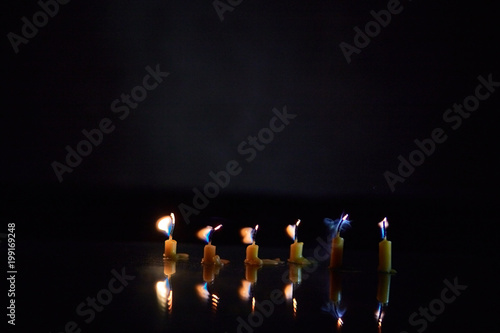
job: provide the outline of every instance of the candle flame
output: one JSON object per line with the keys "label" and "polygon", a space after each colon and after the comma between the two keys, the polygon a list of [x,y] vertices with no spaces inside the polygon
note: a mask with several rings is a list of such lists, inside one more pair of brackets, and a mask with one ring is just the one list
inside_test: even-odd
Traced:
{"label": "candle flame", "polygon": [[297,302],[296,298],[293,298],[293,310],[294,318],[297,314]]}
{"label": "candle flame", "polygon": [[293,296],[293,283],[290,283],[286,285],[284,289],[284,294],[287,301],[288,301],[292,300]]}
{"label": "candle flame", "polygon": [[339,219],[333,220],[329,218],[325,218],[324,221],[328,228],[331,232],[337,235],[340,235],[340,232],[344,230],[350,226],[351,221],[348,220],[349,216],[348,214],[343,214],[343,212],[341,216]]}
{"label": "candle flame", "polygon": [[199,284],[196,286],[196,290],[198,294],[198,295],[201,299],[208,300],[210,296],[210,294],[208,290],[207,283],[201,283],[203,284]]}
{"label": "candle flame", "polygon": [[219,297],[215,294],[212,294],[211,300],[212,308],[215,312],[216,311],[218,306],[219,301]]}
{"label": "candle flame", "polygon": [[385,311],[384,313],[382,303],[379,303],[377,311],[375,312],[375,316],[377,320],[378,326],[381,327],[382,325],[382,321],[385,314]]}
{"label": "candle flame", "polygon": [[172,212],[169,216],[165,216],[157,220],[157,225],[156,223],[157,229],[158,229],[162,231],[169,237],[173,234],[173,232],[175,225],[175,216]]}
{"label": "candle flame", "polygon": [[343,322],[342,318],[338,318],[337,323],[337,327],[340,328],[342,327],[343,323]]}
{"label": "candle flame", "polygon": [[343,325],[343,321],[342,318],[345,312],[346,312],[345,308],[341,307],[341,306],[339,302],[329,301],[326,305],[321,308],[323,311],[331,315],[338,320],[336,321],[342,325]]}
{"label": "candle flame", "polygon": [[222,224],[221,224],[216,227],[208,226],[202,229],[197,232],[197,237],[203,240],[207,243],[210,243],[213,232],[219,230],[222,226]]}
{"label": "candle flame", "polygon": [[173,293],[171,289],[169,292],[169,294],[167,298],[167,304],[169,313],[173,312],[172,311],[173,305]]}
{"label": "candle flame", "polygon": [[256,302],[255,297],[252,297],[252,314],[255,310],[255,308]]}
{"label": "candle flame", "polygon": [[382,238],[386,238],[387,234],[386,235],[386,230],[389,225],[389,224],[386,217],[384,217],[384,218],[380,223],[379,221],[378,225],[381,229],[382,234]]}
{"label": "candle flame", "polygon": [[250,227],[242,228],[240,231],[241,236],[243,237],[242,242],[246,244],[250,244],[255,243],[255,237],[259,226],[257,225],[253,228]]}
{"label": "candle flame", "polygon": [[250,282],[246,280],[242,280],[242,282],[241,286],[238,291],[238,293],[241,299],[246,301],[247,300],[250,298],[251,288],[251,282]]}
{"label": "candle flame", "polygon": [[299,225],[301,221],[299,218],[296,223],[293,225],[288,225],[286,229],[287,234],[291,237],[293,241],[296,241],[297,239],[297,228]]}

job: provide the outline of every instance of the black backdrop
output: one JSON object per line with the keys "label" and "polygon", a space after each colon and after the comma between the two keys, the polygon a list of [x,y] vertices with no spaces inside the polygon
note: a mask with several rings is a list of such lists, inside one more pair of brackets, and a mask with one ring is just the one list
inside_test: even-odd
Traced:
{"label": "black backdrop", "polygon": [[[377,222],[387,215],[391,226],[388,233],[405,249],[456,250],[472,236],[479,248],[492,246],[483,239],[495,194],[495,115],[499,91],[493,92],[461,124],[442,118],[453,105],[476,93],[479,76],[499,82],[496,22],[498,11],[492,4],[419,1],[390,2],[346,1],[237,1],[220,18],[211,1],[151,1],[134,2],[100,1],[71,2],[48,8],[54,16],[39,14],[43,7],[34,1],[9,2],[2,14],[4,91],[1,130],[3,213],[6,222],[18,221],[19,238],[65,239],[163,240],[154,227],[155,219],[174,210],[179,219],[175,238],[193,242],[195,230],[219,220],[225,223],[219,242],[238,243],[238,228],[261,223],[261,242],[288,244],[282,228],[301,217],[301,236],[310,241],[326,232],[322,222],[323,217],[337,218],[343,210],[352,214],[353,228],[345,235],[352,238],[352,247],[372,247],[378,240]],[[234,159],[242,170],[185,224],[179,210],[180,203],[193,206],[194,188],[201,190],[212,180],[209,173],[222,170]],[[383,173],[398,175],[399,155],[406,159],[418,148],[414,141],[428,139],[437,127],[447,136],[403,182],[397,182],[392,190]],[[73,170],[62,174],[62,182],[54,172],[54,161],[66,165],[67,145],[75,150],[85,137],[82,131],[98,128],[104,119],[108,131]],[[274,108],[281,112],[297,115],[279,133],[261,132],[266,143],[251,161],[237,147],[270,126]],[[364,31],[367,23],[375,20],[371,11],[387,10],[388,4],[394,12],[382,26],[371,23],[372,37],[346,59],[340,43],[355,45],[356,27]],[[145,76],[152,71],[162,72],[154,89],[141,89],[144,84],[154,85],[154,80],[144,81]],[[34,37],[23,38],[34,30],[23,26],[34,20],[40,25]],[[129,94],[142,100],[127,107],[121,96]]]}

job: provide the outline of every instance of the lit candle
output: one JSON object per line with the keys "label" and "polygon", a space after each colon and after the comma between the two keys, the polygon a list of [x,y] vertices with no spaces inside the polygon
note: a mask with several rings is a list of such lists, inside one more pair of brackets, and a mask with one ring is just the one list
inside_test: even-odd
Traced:
{"label": "lit candle", "polygon": [[243,243],[250,244],[246,249],[246,258],[244,261],[245,264],[252,265],[257,265],[259,266],[263,264],[263,262],[258,256],[259,246],[255,244],[255,237],[259,226],[257,225],[253,228],[244,228],[240,231],[243,238]]}
{"label": "lit candle", "polygon": [[381,229],[382,237],[382,241],[379,242],[379,257],[378,272],[392,273],[396,272],[392,268],[391,264],[392,248],[392,242],[387,240],[387,234],[386,230],[388,226],[387,218],[384,218],[379,224]]}
{"label": "lit candle", "polygon": [[326,218],[324,221],[333,232],[335,236],[332,239],[332,244],[330,262],[330,269],[338,269],[342,266],[343,260],[344,239],[340,236],[340,232],[348,226],[350,222],[348,219],[348,214],[345,214],[338,219],[333,221],[333,220]]}
{"label": "lit candle", "polygon": [[288,225],[286,229],[288,234],[294,242],[290,245],[290,256],[288,260],[289,262],[299,264],[309,264],[310,262],[308,259],[304,258],[302,254],[304,242],[298,242],[297,233],[297,229],[301,221],[299,218],[294,225]]}
{"label": "lit candle", "polygon": [[165,242],[165,246],[164,255],[165,259],[170,260],[177,260],[177,254],[176,252],[177,248],[177,242],[172,238],[173,232],[175,225],[175,217],[173,213],[171,213],[170,216],[166,216],[161,218],[157,221],[157,229],[164,231],[168,238]]}
{"label": "lit candle", "polygon": [[220,258],[216,253],[216,247],[211,244],[212,238],[213,233],[221,228],[222,224],[214,228],[210,226],[205,227],[198,232],[198,237],[204,240],[208,243],[204,248],[204,254],[203,258],[201,262],[204,264],[214,264],[219,265],[223,264],[220,259]]}

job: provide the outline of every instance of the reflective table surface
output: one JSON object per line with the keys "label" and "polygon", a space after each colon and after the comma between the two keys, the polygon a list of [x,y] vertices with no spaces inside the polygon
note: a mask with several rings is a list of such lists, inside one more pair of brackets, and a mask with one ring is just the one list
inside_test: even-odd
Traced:
{"label": "reflective table surface", "polygon": [[219,268],[201,265],[204,244],[184,244],[179,241],[177,251],[191,255],[188,261],[166,262],[162,258],[163,242],[70,242],[24,243],[18,240],[18,266],[16,304],[17,331],[35,330],[46,332],[272,332],[434,332],[451,331],[460,332],[479,329],[495,313],[495,307],[483,301],[484,296],[497,290],[488,285],[475,255],[439,255],[431,253],[393,253],[393,266],[397,271],[396,275],[380,274],[376,272],[378,256],[376,251],[345,251],[344,256],[344,270],[333,272],[328,269],[329,259],[325,242],[304,245],[304,256],[315,260],[311,265],[302,267],[287,263],[288,248],[260,247],[259,258],[281,258],[282,264],[257,268],[244,265],[245,245],[231,246],[217,245],[217,254],[231,262]]}

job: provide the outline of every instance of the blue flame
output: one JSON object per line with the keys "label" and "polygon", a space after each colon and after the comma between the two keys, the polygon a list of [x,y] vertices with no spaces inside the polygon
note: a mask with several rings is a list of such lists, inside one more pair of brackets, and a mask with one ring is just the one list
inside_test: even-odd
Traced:
{"label": "blue flame", "polygon": [[327,226],[330,232],[335,233],[339,233],[350,227],[350,223],[351,221],[347,219],[348,215],[349,214],[342,214],[340,218],[335,220],[333,220],[329,218],[324,218],[324,222]]}
{"label": "blue flame", "polygon": [[338,303],[331,301],[330,300],[327,304],[322,307],[321,308],[322,311],[327,313],[331,315],[335,318],[338,319],[342,318],[345,312],[346,312],[345,308],[341,307]]}

